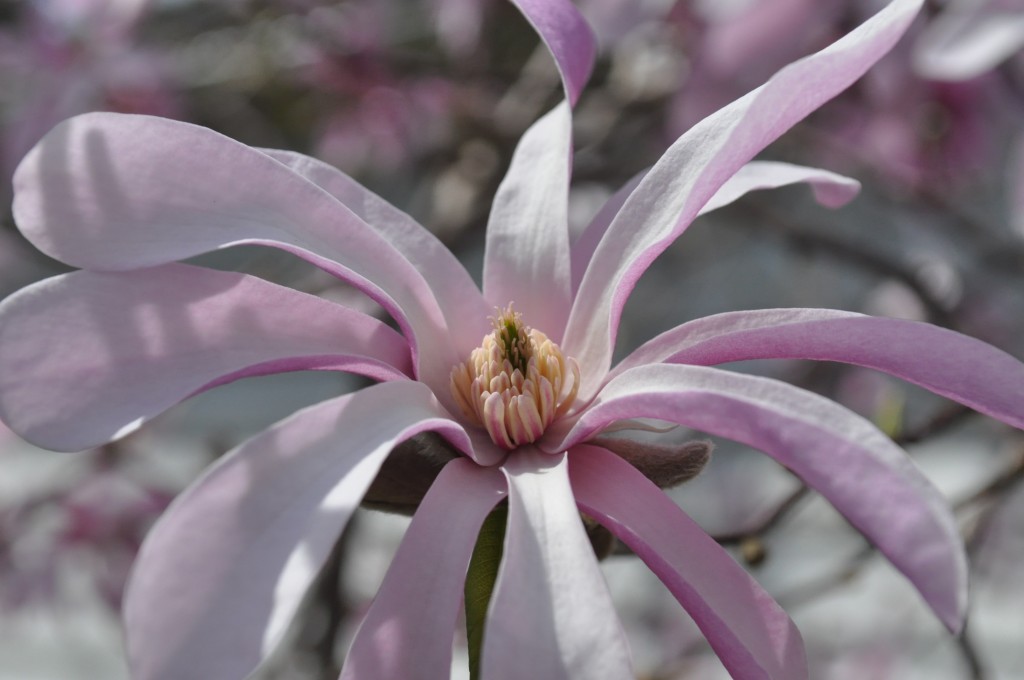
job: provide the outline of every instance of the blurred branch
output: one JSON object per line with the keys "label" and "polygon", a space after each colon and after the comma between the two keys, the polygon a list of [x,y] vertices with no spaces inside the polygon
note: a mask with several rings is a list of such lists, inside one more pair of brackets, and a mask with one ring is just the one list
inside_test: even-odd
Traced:
{"label": "blurred branch", "polygon": [[904,429],[892,439],[901,446],[918,443],[947,431],[963,421],[968,417],[975,414],[973,410],[958,403],[950,403],[944,408],[940,410],[927,421],[916,427]]}
{"label": "blurred branch", "polygon": [[982,665],[980,657],[971,640],[968,634],[969,620],[962,632],[957,638],[958,649],[968,668],[971,680],[986,680],[986,674]]}
{"label": "blurred branch", "polygon": [[737,206],[736,210],[746,213],[750,219],[736,221],[735,225],[743,229],[760,231],[765,227],[791,241],[795,246],[810,249],[882,276],[895,279],[905,284],[916,294],[923,304],[931,322],[950,328],[956,325],[952,312],[943,301],[934,295],[912,270],[903,263],[880,253],[871,251],[837,236],[781,218],[772,210],[754,201],[746,201],[743,206]]}
{"label": "blurred branch", "polygon": [[1009,491],[1024,481],[1024,451],[1022,451],[1013,465],[992,480],[984,487],[971,496],[956,503],[954,507],[955,511],[961,511],[979,503],[991,503],[982,512],[974,523],[966,538],[968,552],[973,553],[982,545],[988,534],[991,523],[1002,502],[1008,495]]}
{"label": "blurred branch", "polygon": [[810,492],[810,488],[802,483],[799,487],[788,495],[764,520],[756,526],[745,531],[712,535],[714,539],[722,545],[740,545],[753,539],[758,539],[778,526],[790,513]]}

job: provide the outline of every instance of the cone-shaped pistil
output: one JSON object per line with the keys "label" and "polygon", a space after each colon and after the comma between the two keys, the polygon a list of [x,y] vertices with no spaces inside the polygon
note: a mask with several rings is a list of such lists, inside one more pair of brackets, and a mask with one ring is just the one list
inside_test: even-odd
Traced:
{"label": "cone-shaped pistil", "polygon": [[554,419],[567,411],[574,400],[579,386],[580,370],[574,359],[564,357],[559,347],[541,332],[523,325],[522,316],[509,306],[493,320],[494,329],[472,353],[468,360],[454,367],[451,374],[451,387],[453,394],[467,417],[486,429],[495,443],[509,450],[537,440]]}

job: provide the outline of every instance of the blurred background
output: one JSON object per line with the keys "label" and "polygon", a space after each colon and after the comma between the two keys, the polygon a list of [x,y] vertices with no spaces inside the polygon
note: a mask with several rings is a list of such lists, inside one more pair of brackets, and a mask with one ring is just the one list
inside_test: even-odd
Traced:
{"label": "blurred background", "polygon": [[[520,133],[558,100],[558,74],[534,33],[509,2],[495,0],[0,0],[0,296],[64,270],[21,240],[10,214],[10,177],[20,158],[59,120],[92,109],[155,114],[205,125],[250,145],[299,150],[341,168],[434,231],[480,280],[485,217]],[[617,355],[687,319],[725,311],[777,307],[826,307],[922,320],[962,331],[1024,358],[1024,58],[1024,1],[932,1],[899,46],[854,87],[810,117],[761,156],[840,171],[864,182],[862,196],[837,212],[816,205],[805,187],[755,194],[700,219],[643,276],[625,312]],[[825,394],[869,418],[902,444],[954,505],[971,558],[971,613],[963,637],[948,636],[906,580],[833,510],[779,465],[754,451],[721,440],[703,475],[669,492],[700,524],[738,557],[791,614],[805,636],[814,679],[1009,679],[1024,678],[1024,434],[880,374],[847,366],[786,361],[735,365]],[[188,401],[117,444],[77,455],[40,452],[0,427],[0,680],[126,679],[118,610],[132,559],[148,527],[190,480],[232,445],[299,408],[363,385],[341,375],[297,373],[239,381]],[[580,230],[611,193],[702,117],[755,87],[784,65],[835,40],[884,4],[875,0],[576,0],[599,38],[602,53],[577,110],[571,220]],[[408,520],[361,510],[322,574],[267,678],[336,679],[344,651],[389,562]],[[612,555],[603,564],[632,645],[639,677],[651,680],[729,677],[680,606],[637,558]],[[206,257],[203,264],[254,274],[373,312],[373,304],[307,264],[275,250],[250,248]],[[464,640],[456,640],[454,678],[466,678]]]}

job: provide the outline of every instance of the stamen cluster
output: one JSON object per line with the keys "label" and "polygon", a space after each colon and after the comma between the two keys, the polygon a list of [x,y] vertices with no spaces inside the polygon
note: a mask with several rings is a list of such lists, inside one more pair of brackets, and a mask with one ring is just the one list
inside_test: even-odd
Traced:
{"label": "stamen cluster", "polygon": [[467,418],[486,429],[494,442],[508,450],[537,440],[556,417],[563,415],[574,401],[580,383],[580,371],[575,359],[564,357],[559,347],[543,333],[524,325],[520,314],[509,306],[493,320],[494,330],[482,339],[481,346],[474,350],[468,360],[454,367],[451,374],[451,391]]}

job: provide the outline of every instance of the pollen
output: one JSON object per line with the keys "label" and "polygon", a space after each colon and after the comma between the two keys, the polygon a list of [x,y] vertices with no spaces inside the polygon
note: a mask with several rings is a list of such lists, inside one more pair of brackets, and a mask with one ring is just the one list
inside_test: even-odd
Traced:
{"label": "pollen", "polygon": [[494,442],[509,450],[537,440],[554,420],[568,411],[576,397],[580,380],[579,366],[574,359],[564,357],[559,347],[543,333],[524,325],[521,314],[512,310],[511,304],[492,319],[494,330],[483,338],[481,346],[473,350],[468,360],[455,366],[451,373],[450,383],[452,392],[465,416],[474,423],[485,428]]}

